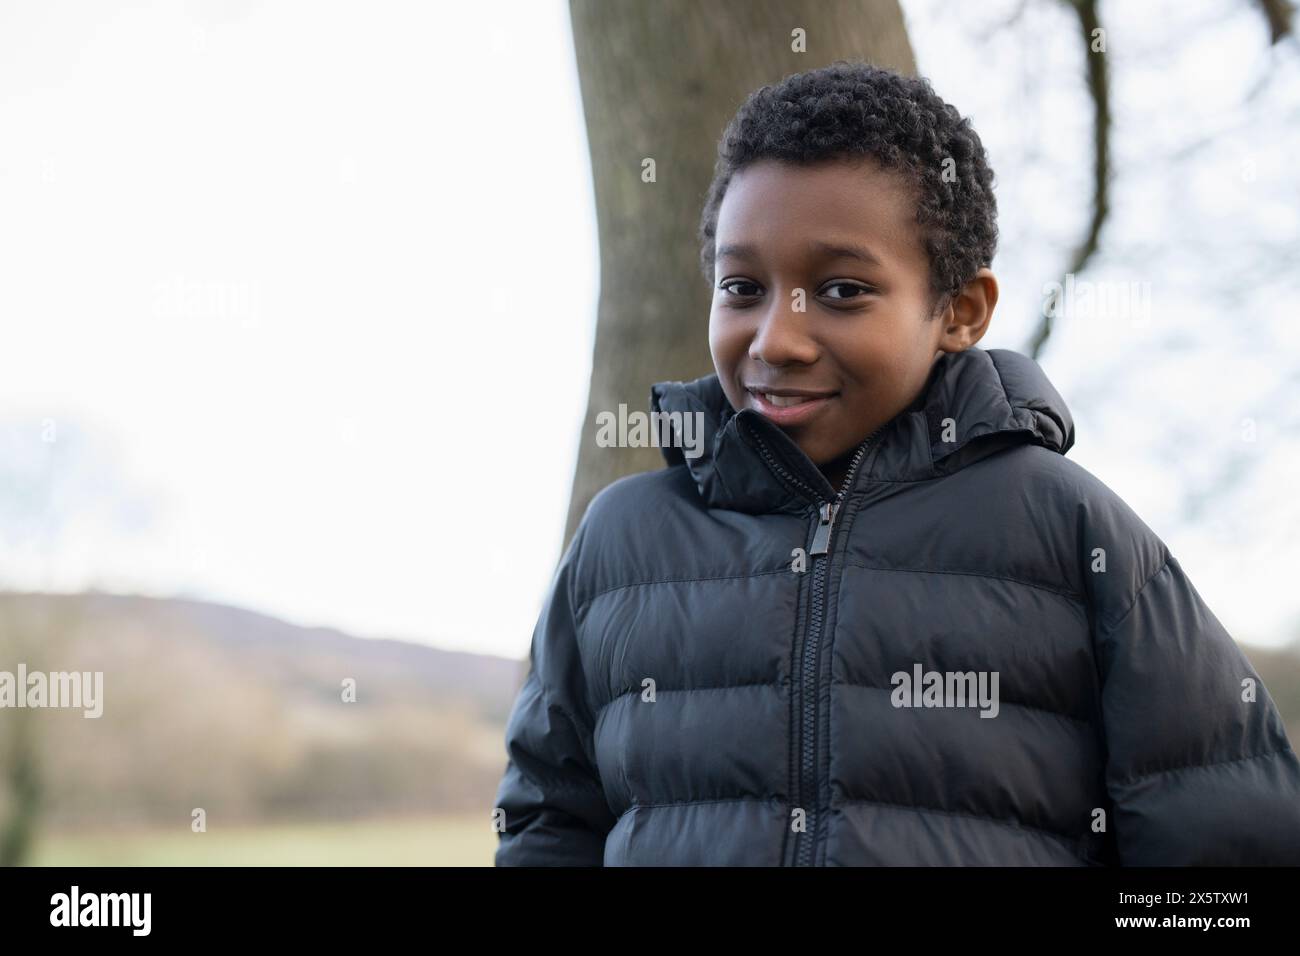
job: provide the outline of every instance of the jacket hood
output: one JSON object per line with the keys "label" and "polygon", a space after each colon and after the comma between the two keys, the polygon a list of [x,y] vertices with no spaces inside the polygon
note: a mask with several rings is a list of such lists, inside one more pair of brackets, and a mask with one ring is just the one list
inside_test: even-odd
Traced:
{"label": "jacket hood", "polygon": [[[916,401],[880,429],[847,494],[852,494],[870,480],[915,481],[950,474],[1003,449],[1020,444],[1038,444],[1064,456],[1074,443],[1074,424],[1068,408],[1039,365],[1029,357],[1010,350],[973,348],[939,357]],[[701,454],[689,458],[679,446],[665,445],[660,448],[669,466],[685,462],[706,505],[757,514],[770,510],[805,510],[809,503],[776,474],[770,462],[774,459],[829,500],[835,491],[809,458],[784,431],[753,409],[733,410],[715,373],[687,382],[672,381],[653,384],[649,401],[652,413],[702,413],[703,433],[695,437]]]}

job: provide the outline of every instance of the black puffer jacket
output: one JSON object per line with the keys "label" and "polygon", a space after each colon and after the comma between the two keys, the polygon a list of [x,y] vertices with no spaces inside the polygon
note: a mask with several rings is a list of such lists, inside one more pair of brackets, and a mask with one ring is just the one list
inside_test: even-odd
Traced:
{"label": "black puffer jacket", "polygon": [[[917,401],[867,441],[828,526],[832,487],[788,436],[753,410],[732,411],[715,376],[654,386],[653,410],[705,413],[705,452],[692,460],[667,447],[668,469],[618,480],[595,497],[560,566],[533,638],[532,667],[507,725],[508,764],[496,800],[504,815],[497,865],[1146,865],[1300,863],[1300,767],[1274,706],[1257,675],[1160,539],[1107,486],[1063,456],[1074,442],[1072,417],[1036,363],[1012,351],[974,349],[941,358]],[[934,691],[928,671],[985,681],[982,702]]]}

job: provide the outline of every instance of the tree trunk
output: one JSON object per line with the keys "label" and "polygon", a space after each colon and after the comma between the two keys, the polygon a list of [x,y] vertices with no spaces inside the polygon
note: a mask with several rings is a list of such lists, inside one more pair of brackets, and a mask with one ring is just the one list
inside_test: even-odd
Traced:
{"label": "tree trunk", "polygon": [[[601,288],[589,396],[567,520],[565,548],[594,494],[619,477],[663,466],[659,448],[606,448],[596,445],[596,415],[603,411],[648,411],[650,385],[657,381],[692,379],[713,371],[707,336],[711,294],[698,269],[697,227],[716,158],[716,144],[727,122],[751,91],[789,75],[844,59],[860,59],[909,74],[916,69],[898,0],[570,0],[573,34],[591,156],[599,234]],[[803,29],[807,53],[793,51],[795,29]],[[643,181],[643,162],[653,158],[655,181]]]}

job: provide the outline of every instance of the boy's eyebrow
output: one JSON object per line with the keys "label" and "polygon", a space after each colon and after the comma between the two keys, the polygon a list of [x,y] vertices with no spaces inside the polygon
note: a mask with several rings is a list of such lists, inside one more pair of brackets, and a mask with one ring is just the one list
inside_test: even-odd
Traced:
{"label": "boy's eyebrow", "polygon": [[[864,247],[852,243],[840,242],[815,241],[810,244],[812,249],[829,258],[852,258],[873,266],[881,266],[880,260]],[[715,259],[720,259],[725,256],[756,261],[759,257],[754,247],[747,244],[727,244],[716,248]]]}
{"label": "boy's eyebrow", "polygon": [[756,252],[752,246],[744,244],[728,244],[717,247],[715,251],[715,260],[728,256],[741,259],[747,259],[754,260],[758,258]]}
{"label": "boy's eyebrow", "polygon": [[869,265],[881,266],[880,260],[864,247],[852,243],[815,241],[812,245],[824,254],[832,258],[851,258],[859,260]]}

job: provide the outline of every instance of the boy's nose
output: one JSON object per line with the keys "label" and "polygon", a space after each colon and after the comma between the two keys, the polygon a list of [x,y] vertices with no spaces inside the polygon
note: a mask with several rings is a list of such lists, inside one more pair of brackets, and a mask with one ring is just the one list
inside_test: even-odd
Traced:
{"label": "boy's nose", "polygon": [[762,317],[749,347],[749,357],[770,366],[781,366],[789,364],[811,364],[817,360],[820,349],[811,332],[809,311],[796,311],[794,307],[795,298],[791,293],[782,297],[778,295],[772,297],[773,304]]}

